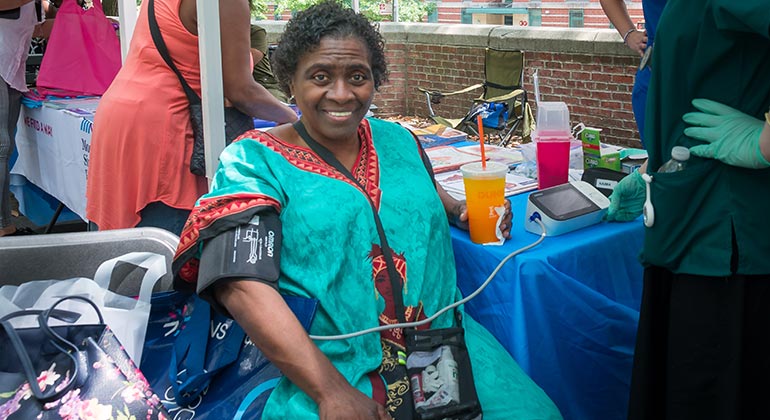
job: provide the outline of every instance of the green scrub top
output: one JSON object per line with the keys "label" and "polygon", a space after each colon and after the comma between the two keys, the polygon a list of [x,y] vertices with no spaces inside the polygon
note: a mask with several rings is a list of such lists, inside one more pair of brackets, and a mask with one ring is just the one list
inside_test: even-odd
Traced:
{"label": "green scrub top", "polygon": [[[689,147],[701,143],[682,134],[686,126],[681,115],[696,110],[691,104],[692,98],[705,98],[723,103],[762,120],[770,105],[770,3],[766,0],[669,0],[659,23],[654,51],[652,77],[646,110],[647,122],[645,137],[649,155],[648,172],[652,175],[651,198],[655,211],[655,225],[647,229],[642,257],[643,264],[664,267],[674,272],[708,276],[724,276],[732,274],[770,274],[770,169],[757,170],[734,167],[715,160],[691,156],[685,171],[657,174],[657,168],[669,159],[672,147],[678,145]],[[738,257],[732,262],[734,242]]]}
{"label": "green scrub top", "polygon": [[264,54],[262,59],[254,64],[253,73],[253,77],[257,82],[263,86],[275,97],[282,102],[287,103],[288,99],[281,89],[273,73],[268,55],[268,47],[266,33],[265,29],[256,25],[251,25],[250,38],[251,48],[258,50]]}

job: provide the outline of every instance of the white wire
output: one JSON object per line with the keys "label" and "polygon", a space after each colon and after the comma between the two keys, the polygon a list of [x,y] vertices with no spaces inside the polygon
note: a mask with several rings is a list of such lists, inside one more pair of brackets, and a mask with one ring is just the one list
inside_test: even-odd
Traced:
{"label": "white wire", "polygon": [[346,334],[322,336],[310,335],[309,337],[314,340],[343,340],[371,333],[384,331],[389,329],[417,327],[431,322],[436,319],[440,315],[469,301],[481,293],[496,275],[505,263],[515,256],[540,244],[546,238],[546,229],[540,218],[534,218],[534,221],[540,225],[542,233],[536,241],[513,252],[506,256],[496,267],[485,281],[473,292],[464,298],[445,307],[438,311],[433,315],[420,321],[409,322],[384,325]]}

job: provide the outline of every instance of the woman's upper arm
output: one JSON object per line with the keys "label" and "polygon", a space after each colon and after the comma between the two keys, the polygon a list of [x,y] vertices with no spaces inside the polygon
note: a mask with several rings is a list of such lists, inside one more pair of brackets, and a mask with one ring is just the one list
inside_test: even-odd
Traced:
{"label": "woman's upper arm", "polygon": [[250,13],[248,0],[220,0],[220,25],[222,60],[223,85],[225,96],[233,101],[233,95],[237,95],[237,92],[245,90],[247,85],[255,83],[252,78],[252,71],[250,49]]}

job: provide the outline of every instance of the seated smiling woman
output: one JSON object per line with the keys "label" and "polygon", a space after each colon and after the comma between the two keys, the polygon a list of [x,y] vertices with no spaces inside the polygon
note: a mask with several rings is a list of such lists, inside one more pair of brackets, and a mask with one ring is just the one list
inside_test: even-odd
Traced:
{"label": "seated smiling woman", "polygon": [[[187,223],[174,264],[177,289],[192,289],[237,320],[252,340],[285,375],[270,396],[262,417],[266,419],[367,419],[412,419],[414,405],[406,370],[397,357],[405,348],[403,330],[399,328],[337,340],[312,340],[282,299],[281,294],[317,299],[320,303],[309,333],[316,336],[345,334],[397,322],[396,299],[402,299],[406,321],[423,320],[459,299],[448,220],[467,221],[464,203],[451,199],[435,184],[417,140],[398,124],[365,117],[376,90],[387,78],[383,39],[375,27],[362,16],[333,2],[324,2],[296,15],[287,25],[272,61],[282,89],[295,97],[307,135],[328,150],[352,175],[353,181],[313,151],[292,124],[281,125],[267,132],[252,131],[225,149],[210,193],[202,197]],[[523,373],[503,347],[460,308],[477,393],[486,419],[561,419],[559,412],[542,390]],[[395,292],[382,260],[388,254],[383,250],[371,206],[376,207],[402,286]],[[267,239],[259,250],[223,241],[234,229]],[[421,328],[435,329],[456,326],[455,316],[449,310]],[[505,235],[510,231],[510,204],[506,202]],[[232,262],[232,251],[244,256]]]}

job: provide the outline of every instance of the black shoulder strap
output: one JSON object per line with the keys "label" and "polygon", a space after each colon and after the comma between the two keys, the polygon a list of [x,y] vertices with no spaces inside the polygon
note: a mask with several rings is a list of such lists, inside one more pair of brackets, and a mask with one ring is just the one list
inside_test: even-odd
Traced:
{"label": "black shoulder strap", "polygon": [[374,218],[381,244],[382,251],[386,264],[393,292],[393,297],[396,310],[396,314],[400,323],[405,323],[405,308],[403,303],[402,288],[399,280],[402,280],[396,269],[392,253],[387,241],[383,227],[374,203],[369,195],[365,193],[365,189],[343,164],[325,147],[317,142],[310,136],[301,120],[297,120],[293,125],[299,134],[312,150],[321,157],[324,161],[332,166],[362,189],[371,206]]}
{"label": "black shoulder strap", "polygon": [[164,41],[157,22],[154,9],[154,0],[149,0],[148,9],[148,18],[151,35],[156,48],[168,66],[177,75],[190,103],[199,103],[201,100],[197,94],[189,85],[171,59],[166,45]]}

